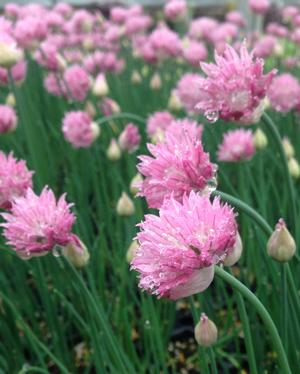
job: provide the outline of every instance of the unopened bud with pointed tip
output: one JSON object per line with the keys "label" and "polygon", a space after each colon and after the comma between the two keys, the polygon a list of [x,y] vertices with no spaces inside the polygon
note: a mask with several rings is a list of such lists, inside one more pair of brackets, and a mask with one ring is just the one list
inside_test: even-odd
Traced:
{"label": "unopened bud with pointed tip", "polygon": [[92,134],[93,140],[97,139],[100,136],[101,132],[100,126],[96,122],[92,122],[91,125]]}
{"label": "unopened bud with pointed tip", "polygon": [[6,104],[12,107],[14,107],[16,105],[16,101],[15,97],[13,93],[9,93],[6,98]]}
{"label": "unopened bud with pointed tip", "polygon": [[120,159],[121,157],[121,150],[116,139],[112,139],[106,153],[108,159],[112,161],[116,161]]}
{"label": "unopened bud with pointed tip", "polygon": [[259,128],[254,132],[254,134],[253,139],[255,148],[258,150],[262,150],[262,149],[266,148],[267,144],[268,144],[268,140],[264,132]]}
{"label": "unopened bud with pointed tip", "polygon": [[154,73],[150,81],[150,88],[153,90],[159,90],[161,88],[162,84],[161,78],[158,72]]}
{"label": "unopened bud with pointed tip", "polygon": [[90,255],[88,250],[84,244],[76,237],[76,241],[68,244],[68,245],[62,248],[62,254],[77,268],[81,268],[87,265],[89,261]]}
{"label": "unopened bud with pointed tip", "polygon": [[109,88],[104,74],[100,73],[96,78],[93,85],[92,92],[95,96],[102,97],[106,97],[109,92]]}
{"label": "unopened bud with pointed tip", "polygon": [[131,81],[133,84],[137,84],[141,83],[142,79],[141,76],[137,70],[134,70],[131,77]]}
{"label": "unopened bud with pointed tip", "polygon": [[297,160],[293,157],[291,157],[288,161],[288,166],[290,174],[294,179],[298,179],[300,176],[300,166]]}
{"label": "unopened bud with pointed tip", "polygon": [[135,208],[133,203],[129,196],[128,196],[126,192],[122,192],[122,194],[117,203],[117,205],[116,210],[118,215],[123,216],[130,216],[134,214],[135,212]]}
{"label": "unopened bud with pointed tip", "polygon": [[240,236],[238,232],[237,234],[236,241],[234,246],[232,250],[227,256],[223,262],[225,266],[233,266],[240,258],[242,253],[243,247],[242,241]]}
{"label": "unopened bud with pointed tip", "polygon": [[202,313],[201,316],[200,320],[196,326],[195,327],[194,332],[195,338],[197,342],[200,346],[209,347],[213,345],[217,340],[218,336],[218,331],[216,325],[207,317],[205,313]]}
{"label": "unopened bud with pointed tip", "polygon": [[126,255],[126,259],[129,264],[131,263],[136,254],[138,247],[139,249],[139,244],[137,240],[133,240],[129,247],[128,248]]}
{"label": "unopened bud with pointed tip", "polygon": [[295,152],[294,148],[287,136],[282,139],[282,144],[287,158],[289,159],[295,156]]}
{"label": "unopened bud with pointed tip", "polygon": [[141,174],[139,173],[137,173],[132,179],[130,183],[130,192],[134,195],[136,195],[139,191],[139,185],[143,182],[143,178]]}
{"label": "unopened bud with pointed tip", "polygon": [[279,262],[285,262],[290,260],[294,256],[296,249],[296,245],[294,239],[287,228],[285,223],[283,219],[279,219],[274,231],[268,241],[267,246],[267,251],[269,255],[274,259]]}
{"label": "unopened bud with pointed tip", "polygon": [[96,115],[97,114],[96,109],[94,105],[91,101],[88,100],[86,103],[85,107],[85,111],[89,114],[91,118],[94,118]]}
{"label": "unopened bud with pointed tip", "polygon": [[182,104],[178,96],[175,92],[172,92],[169,98],[168,103],[168,109],[170,109],[172,111],[178,111],[182,109]]}

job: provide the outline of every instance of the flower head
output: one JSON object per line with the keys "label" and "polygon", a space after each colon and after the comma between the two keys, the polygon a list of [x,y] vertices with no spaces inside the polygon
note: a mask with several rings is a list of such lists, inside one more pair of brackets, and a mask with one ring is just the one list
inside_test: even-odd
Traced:
{"label": "flower head", "polygon": [[294,108],[299,104],[300,100],[300,85],[298,81],[295,77],[288,73],[284,73],[274,78],[269,88],[268,93],[268,97],[273,108],[277,111],[283,112],[287,112]]}
{"label": "flower head", "polygon": [[56,245],[65,246],[74,241],[74,234],[71,233],[72,226],[75,220],[75,215],[69,211],[72,204],[68,204],[63,194],[57,202],[53,191],[45,187],[39,196],[34,193],[31,189],[28,189],[25,196],[16,198],[12,201],[11,213],[2,213],[2,217],[7,221],[1,224],[4,229],[3,234],[7,241],[7,244],[12,246],[21,258],[30,258],[33,256],[46,254],[53,249]]}
{"label": "flower head", "polygon": [[86,112],[80,111],[67,112],[63,120],[63,124],[62,128],[65,139],[71,143],[75,148],[85,147],[89,147],[93,142],[99,135],[100,130],[97,123],[92,122],[90,117]]}
{"label": "flower head", "polygon": [[187,9],[187,5],[185,0],[169,0],[164,7],[164,13],[167,19],[173,20],[175,21],[181,19],[186,15]]}
{"label": "flower head", "polygon": [[120,135],[118,141],[119,145],[122,150],[126,150],[130,152],[131,152],[135,151],[138,147],[140,143],[141,139],[141,135],[139,134],[139,130],[137,126],[131,123],[127,125],[126,126]]}
{"label": "flower head", "polygon": [[265,14],[269,8],[270,7],[270,3],[269,0],[249,0],[249,6],[251,10],[255,13],[260,14]]}
{"label": "flower head", "polygon": [[202,128],[197,126],[197,122],[192,122],[188,120],[173,122],[165,132],[165,137],[164,141],[155,145],[148,143],[148,148],[152,156],[140,156],[141,163],[137,166],[139,171],[145,178],[140,187],[140,191],[138,195],[146,198],[149,207],[154,208],[160,208],[164,199],[172,196],[180,202],[184,194],[194,190],[200,191],[204,190],[209,181],[213,179],[215,171],[215,166],[210,162],[208,153],[204,152],[201,140],[201,136]]}
{"label": "flower head", "polygon": [[86,98],[88,91],[90,87],[90,80],[88,75],[84,69],[78,65],[74,65],[66,69],[64,73],[64,81],[67,88],[67,93],[71,96],[70,99],[82,101]]}
{"label": "flower head", "polygon": [[178,96],[184,107],[187,111],[192,113],[196,111],[196,106],[201,99],[201,94],[199,88],[199,81],[201,77],[200,75],[193,73],[185,73],[177,83],[176,92]]}
{"label": "flower head", "polygon": [[17,124],[17,117],[14,109],[11,107],[7,105],[0,105],[0,134],[5,133],[12,131],[16,128]]}
{"label": "flower head", "polygon": [[26,162],[22,160],[18,161],[14,158],[13,154],[11,153],[7,156],[2,152],[0,150],[0,208],[4,209],[8,209],[11,207],[11,203],[16,197],[23,196],[26,192],[27,189],[32,187],[32,178],[33,172],[27,169]]}
{"label": "flower head", "polygon": [[147,122],[147,133],[150,138],[154,138],[159,137],[159,135],[165,131],[174,120],[174,117],[170,113],[166,111],[161,111],[163,112],[156,112],[152,114],[149,118]]}
{"label": "flower head", "polygon": [[132,268],[140,273],[140,287],[160,297],[166,297],[174,300],[200,292],[207,288],[212,281],[214,272],[213,265],[222,261],[235,244],[237,232],[237,227],[233,210],[227,205],[222,205],[218,197],[211,202],[208,196],[201,196],[192,191],[189,195],[183,197],[182,204],[172,197],[166,200],[160,210],[159,215],[146,215],[145,220],[139,225],[141,230],[137,236],[140,246],[132,262]]}
{"label": "flower head", "polygon": [[230,131],[224,134],[223,141],[219,146],[218,153],[218,161],[236,162],[245,159],[251,159],[255,153],[255,148],[253,134],[251,130],[238,129]]}
{"label": "flower head", "polygon": [[276,72],[274,70],[264,76],[263,71],[263,61],[259,59],[253,60],[252,54],[248,53],[245,44],[242,44],[239,55],[231,46],[227,45],[223,55],[215,54],[216,64],[201,63],[202,70],[206,73],[207,77],[202,77],[198,78],[199,102],[196,107],[208,117],[212,113],[217,113],[218,117],[225,120],[234,121],[246,124],[250,124],[258,121],[261,114],[261,105],[267,91]]}

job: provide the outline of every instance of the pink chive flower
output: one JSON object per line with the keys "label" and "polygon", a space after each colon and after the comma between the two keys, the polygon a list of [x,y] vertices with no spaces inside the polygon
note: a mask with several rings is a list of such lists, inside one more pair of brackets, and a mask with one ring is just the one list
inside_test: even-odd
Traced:
{"label": "pink chive flower", "polygon": [[189,195],[185,195],[181,203],[172,197],[165,201],[159,212],[159,216],[149,214],[145,216],[145,221],[140,224],[140,231],[137,236],[139,246],[130,267],[139,273],[139,286],[146,291],[155,295],[173,300],[185,297],[204,291],[212,282],[214,274],[214,265],[223,261],[234,246],[237,235],[237,226],[232,208],[225,204],[221,205],[220,198],[215,198],[211,203],[208,196],[201,196],[192,191]]}
{"label": "pink chive flower", "polygon": [[268,57],[272,55],[276,47],[277,43],[277,38],[272,35],[265,35],[255,43],[253,51],[253,53],[255,57],[264,58]]}
{"label": "pink chive flower", "polygon": [[208,153],[204,152],[201,140],[202,127],[197,126],[197,122],[192,122],[188,120],[176,121],[167,128],[164,141],[155,145],[148,143],[148,149],[152,156],[139,156],[140,162],[138,165],[138,170],[145,178],[139,187],[140,191],[137,195],[145,197],[150,208],[160,208],[164,199],[172,197],[181,202],[184,194],[193,190],[202,191],[206,188],[208,184],[213,178],[216,170],[215,166],[210,162]]}
{"label": "pink chive flower", "polygon": [[11,153],[7,156],[2,152],[0,150],[0,209],[10,209],[13,200],[17,197],[24,196],[27,189],[32,187],[32,178],[33,172],[28,170],[25,161],[21,160],[19,161],[14,158],[13,153]]}
{"label": "pink chive flower", "polygon": [[52,72],[51,71],[44,79],[44,86],[46,90],[46,91],[55,96],[62,96],[67,94],[67,93],[64,82],[62,80],[59,76]]}
{"label": "pink chive flower", "polygon": [[90,116],[86,112],[80,111],[67,112],[63,120],[63,124],[62,129],[65,139],[69,142],[76,148],[85,147],[89,147],[98,136],[100,131],[98,125],[92,121]]}
{"label": "pink chive flower", "polygon": [[16,129],[17,123],[17,117],[14,109],[8,105],[0,105],[0,134],[7,133],[12,131]]}
{"label": "pink chive flower", "polygon": [[188,40],[184,46],[183,47],[183,56],[187,62],[191,64],[192,66],[197,67],[199,66],[200,61],[205,61],[207,57],[207,50],[204,44],[204,43],[199,42],[191,40]]}
{"label": "pink chive flower", "polygon": [[193,73],[185,73],[177,83],[176,92],[180,101],[186,110],[191,113],[195,113],[196,109],[196,106],[199,102],[201,97],[201,93],[199,89],[199,81],[201,77],[199,74]]}
{"label": "pink chive flower", "polygon": [[34,193],[31,189],[28,189],[25,196],[16,198],[12,201],[11,213],[1,213],[6,222],[1,224],[4,229],[3,234],[6,239],[8,245],[12,246],[18,255],[24,259],[30,259],[31,257],[44,255],[53,250],[55,246],[65,246],[73,242],[77,243],[77,237],[71,233],[72,227],[75,221],[75,215],[69,211],[72,204],[68,204],[63,194],[57,202],[53,191],[45,187],[39,196]]}
{"label": "pink chive flower", "polygon": [[68,94],[72,100],[83,101],[86,97],[88,93],[90,86],[91,82],[89,76],[85,70],[81,67],[77,65],[72,66],[67,68],[64,73],[63,79],[67,89]]}
{"label": "pink chive flower", "polygon": [[239,55],[231,46],[227,45],[223,57],[215,52],[215,58],[216,64],[201,63],[202,70],[206,73],[207,77],[201,77],[197,80],[199,101],[197,107],[208,119],[214,117],[214,122],[218,117],[225,120],[248,124],[254,123],[258,121],[262,113],[262,101],[265,97],[267,91],[276,72],[275,69],[265,75],[263,73],[263,61],[259,59],[253,60],[252,54],[249,54],[244,44],[242,44]]}
{"label": "pink chive flower", "polygon": [[270,6],[270,4],[269,0],[249,0],[249,6],[252,11],[253,12],[259,14],[265,14],[268,10]]}
{"label": "pink chive flower", "polygon": [[150,35],[149,38],[149,42],[152,48],[155,52],[159,59],[163,59],[169,57],[176,57],[180,55],[181,51],[181,42],[179,37],[177,33],[173,31],[166,27],[156,28]]}
{"label": "pink chive flower", "polygon": [[147,133],[150,138],[154,137],[160,133],[162,133],[169,127],[171,123],[175,120],[171,113],[170,113],[166,111],[161,111],[163,112],[156,112],[152,114],[149,118],[147,122]]}
{"label": "pink chive flower", "polygon": [[281,37],[283,38],[288,36],[289,32],[289,30],[284,26],[278,23],[274,22],[270,22],[267,27],[266,29],[266,33],[269,34],[279,37]]}
{"label": "pink chive flower", "polygon": [[218,154],[218,160],[221,161],[232,162],[236,162],[242,160],[248,160],[252,158],[255,153],[255,149],[253,135],[252,130],[238,129],[230,131],[224,134],[222,143],[219,145]]}
{"label": "pink chive flower", "polygon": [[212,31],[216,29],[218,25],[218,21],[212,18],[206,17],[201,17],[192,21],[190,25],[189,32],[189,36],[194,39],[205,39],[209,40],[210,34],[211,36]]}
{"label": "pink chive flower", "polygon": [[241,12],[237,11],[231,11],[226,14],[226,21],[237,25],[239,27],[243,27],[246,25],[246,21],[244,17]]}
{"label": "pink chive flower", "polygon": [[164,7],[164,13],[166,18],[174,21],[179,20],[185,17],[187,10],[187,5],[185,0],[169,0]]}
{"label": "pink chive flower", "polygon": [[[22,60],[17,63],[11,67],[11,72],[13,80],[15,84],[21,84],[24,80],[26,75],[27,69],[27,63],[23,60]],[[0,67],[0,85],[8,85],[9,81],[9,79],[8,70],[4,68]]]}
{"label": "pink chive flower", "polygon": [[133,152],[137,149],[139,145],[141,140],[141,136],[139,132],[139,130],[137,126],[131,123],[127,125],[126,126],[120,135],[118,141],[119,145],[122,150],[127,150],[125,151]]}
{"label": "pink chive flower", "polygon": [[268,93],[268,97],[272,106],[276,111],[283,112],[287,112],[293,109],[300,101],[300,86],[298,80],[292,75],[288,73],[284,73],[276,77],[272,82],[269,88]]}

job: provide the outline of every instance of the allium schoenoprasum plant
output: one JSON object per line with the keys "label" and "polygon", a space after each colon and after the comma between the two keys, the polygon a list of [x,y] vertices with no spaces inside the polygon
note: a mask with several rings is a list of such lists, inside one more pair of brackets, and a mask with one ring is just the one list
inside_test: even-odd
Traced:
{"label": "allium schoenoprasum plant", "polygon": [[299,78],[300,8],[292,6],[279,9],[280,23],[267,16],[269,1],[249,1],[250,19],[236,10],[226,13],[222,20],[208,16],[198,16],[185,0],[170,0],[157,14],[141,7],[111,7],[106,11],[76,8],[62,2],[48,8],[35,4],[22,5],[8,4],[0,17],[0,329],[0,373],[110,373],[173,374],[298,373],[300,363],[300,281],[298,244],[300,240],[300,165],[300,89]]}

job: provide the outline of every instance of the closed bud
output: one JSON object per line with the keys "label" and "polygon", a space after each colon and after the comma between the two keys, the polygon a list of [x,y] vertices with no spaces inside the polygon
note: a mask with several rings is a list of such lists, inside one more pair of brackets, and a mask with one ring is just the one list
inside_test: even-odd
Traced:
{"label": "closed bud", "polygon": [[6,98],[6,104],[12,107],[14,107],[16,104],[16,100],[14,94],[10,93],[9,93]]}
{"label": "closed bud", "polygon": [[76,237],[74,242],[70,243],[66,246],[62,248],[62,254],[77,268],[81,268],[87,265],[89,261],[90,255],[88,250],[84,244]]}
{"label": "closed bud", "polygon": [[268,140],[264,132],[259,128],[254,132],[253,142],[254,140],[254,145],[257,150],[261,150],[265,148],[266,148],[267,144],[268,144]]}
{"label": "closed bud", "polygon": [[108,96],[107,95],[109,91],[109,88],[104,74],[100,73],[96,78],[93,85],[92,92],[95,96],[102,97]]}
{"label": "closed bud", "polygon": [[123,192],[117,203],[116,211],[119,216],[130,216],[134,214],[135,213],[135,209],[134,205],[132,201],[129,197],[126,192]]}
{"label": "closed bud", "polygon": [[63,56],[61,54],[57,54],[56,58],[57,58],[58,63],[58,67],[59,71],[64,71],[66,69],[67,65],[67,63]]}
{"label": "closed bud", "polygon": [[216,325],[207,317],[205,313],[202,313],[201,316],[200,320],[196,326],[195,327],[194,332],[195,338],[197,342],[200,346],[209,347],[213,345],[217,340],[218,336],[218,331]]}
{"label": "closed bud", "polygon": [[130,264],[135,256],[138,248],[139,248],[139,244],[137,240],[133,240],[128,249],[126,255],[126,261]]}
{"label": "closed bud", "polygon": [[149,67],[146,65],[144,65],[141,71],[143,76],[145,77],[148,76],[149,72]]}
{"label": "closed bud", "polygon": [[297,160],[293,157],[291,157],[288,161],[288,165],[289,171],[291,175],[294,179],[298,179],[300,176],[300,166]]}
{"label": "closed bud", "polygon": [[153,90],[159,90],[161,88],[162,84],[160,75],[156,72],[157,73],[154,73],[150,81],[150,88]]}
{"label": "closed bud", "polygon": [[172,111],[178,111],[182,109],[182,104],[178,96],[175,92],[172,92],[169,98],[168,103],[168,108]]}
{"label": "closed bud", "polygon": [[274,259],[279,262],[285,262],[290,260],[294,256],[296,249],[296,245],[294,240],[292,236],[286,227],[286,225],[283,219],[280,219],[277,224],[274,231],[268,241],[267,246],[267,251],[269,255]]}
{"label": "closed bud", "polygon": [[4,42],[0,41],[0,66],[5,68],[9,68],[16,64],[18,62],[23,58],[23,52],[19,49],[18,49],[16,44],[14,42],[8,41],[7,44],[4,40]]}
{"label": "closed bud", "polygon": [[85,111],[88,113],[91,118],[94,118],[96,115],[97,114],[96,109],[94,105],[91,101],[88,100],[86,103],[85,107]]}
{"label": "closed bud", "polygon": [[116,139],[112,139],[106,153],[108,159],[112,161],[116,161],[120,159],[121,157],[121,150]]}
{"label": "closed bud", "polygon": [[134,84],[138,84],[141,83],[142,79],[141,76],[138,71],[134,70],[136,71],[133,71],[131,78],[131,82]]}
{"label": "closed bud", "polygon": [[287,158],[289,159],[293,157],[294,157],[295,153],[294,147],[292,145],[290,141],[287,137],[284,137],[282,140],[282,144]]}
{"label": "closed bud", "polygon": [[130,192],[134,195],[136,195],[137,194],[139,190],[139,186],[143,181],[142,175],[139,173],[137,173],[132,179],[130,183]]}
{"label": "closed bud", "polygon": [[99,126],[96,122],[92,122],[91,124],[92,134],[93,140],[94,140],[100,136],[101,131]]}
{"label": "closed bud", "polygon": [[233,266],[240,258],[242,253],[243,247],[242,241],[240,236],[238,232],[237,234],[236,241],[234,246],[232,250],[227,256],[223,262],[225,266]]}

